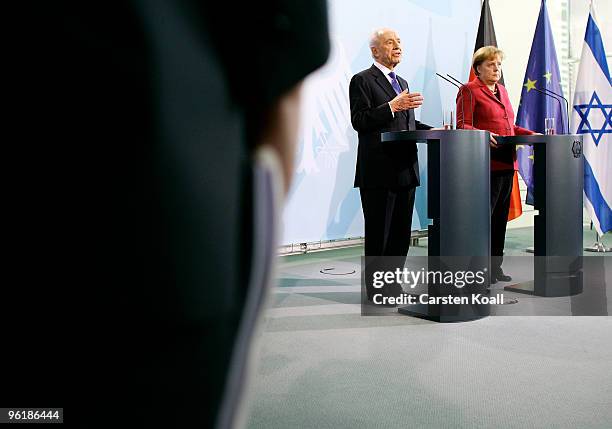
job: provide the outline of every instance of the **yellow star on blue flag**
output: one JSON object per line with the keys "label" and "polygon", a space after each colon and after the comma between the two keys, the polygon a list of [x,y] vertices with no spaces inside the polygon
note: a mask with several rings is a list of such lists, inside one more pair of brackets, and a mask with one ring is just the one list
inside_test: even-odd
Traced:
{"label": "yellow star on blue flag", "polygon": [[537,81],[538,80],[532,80],[528,78],[527,77],[527,81],[523,86],[527,88],[527,92],[528,92],[536,87],[535,85]]}

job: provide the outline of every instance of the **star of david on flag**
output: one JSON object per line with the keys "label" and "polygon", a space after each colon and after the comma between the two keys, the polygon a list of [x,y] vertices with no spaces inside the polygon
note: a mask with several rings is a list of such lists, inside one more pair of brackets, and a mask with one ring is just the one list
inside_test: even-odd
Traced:
{"label": "star of david on flag", "polygon": [[[590,133],[597,147],[603,135],[612,132],[612,104],[603,104],[596,92],[593,92],[592,96],[588,104],[575,105],[574,108],[580,116],[580,123],[578,124],[577,131],[578,134],[583,134]],[[601,127],[597,128],[598,124]]]}
{"label": "star of david on flag", "polygon": [[584,204],[599,235],[612,230],[612,120],[612,83],[600,30],[596,20],[593,3],[591,3],[576,85],[572,114],[572,128],[576,134],[582,134],[584,146]]}

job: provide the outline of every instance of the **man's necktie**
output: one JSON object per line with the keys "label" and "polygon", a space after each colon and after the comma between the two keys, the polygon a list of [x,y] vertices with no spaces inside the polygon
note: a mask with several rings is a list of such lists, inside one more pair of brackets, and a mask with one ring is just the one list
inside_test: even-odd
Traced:
{"label": "man's necktie", "polygon": [[390,78],[391,76],[391,84],[397,95],[398,94],[399,95],[402,91],[402,90],[397,79],[395,72],[390,72],[389,75]]}

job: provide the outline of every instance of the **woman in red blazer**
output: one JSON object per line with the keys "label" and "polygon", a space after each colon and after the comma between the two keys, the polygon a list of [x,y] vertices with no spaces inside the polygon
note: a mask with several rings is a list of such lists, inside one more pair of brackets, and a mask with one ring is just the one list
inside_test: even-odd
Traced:
{"label": "woman in red blazer", "polygon": [[515,116],[505,87],[497,82],[501,77],[501,66],[504,52],[493,46],[485,46],[475,51],[472,62],[472,66],[477,78],[462,87],[457,95],[457,128],[487,130],[491,132],[491,253],[491,284],[501,281],[510,281],[511,277],[503,272],[502,265],[505,236],[514,172],[516,168],[516,154],[514,146],[501,147],[497,145],[494,136],[506,136],[535,134],[533,131],[514,125]]}

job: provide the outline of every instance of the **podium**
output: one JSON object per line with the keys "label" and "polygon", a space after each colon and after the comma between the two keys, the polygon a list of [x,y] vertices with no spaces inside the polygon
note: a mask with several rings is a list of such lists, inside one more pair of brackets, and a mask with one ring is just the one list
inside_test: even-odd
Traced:
{"label": "podium", "polygon": [[[428,283],[428,297],[439,297],[451,294],[458,297],[467,297],[470,302],[473,295],[487,295],[490,261],[490,169],[489,132],[477,130],[442,130],[438,131],[404,131],[381,133],[382,145],[400,145],[409,142],[425,143],[427,147],[428,184],[427,203],[428,216],[434,223],[428,227],[428,241],[429,271],[438,270],[452,273],[483,270],[487,276],[484,284],[467,286],[461,288],[435,283]],[[400,313],[440,322],[458,322],[478,319],[490,315],[490,304],[471,303],[465,304],[413,304],[397,309]]]}
{"label": "podium", "polygon": [[531,135],[527,136],[495,137],[499,145],[529,145],[533,147],[534,208],[539,211],[534,220],[534,241],[535,253],[533,281],[505,287],[509,291],[547,297],[557,297],[581,294],[583,286],[582,264],[583,232],[583,196],[584,164],[582,154],[582,135]]}

